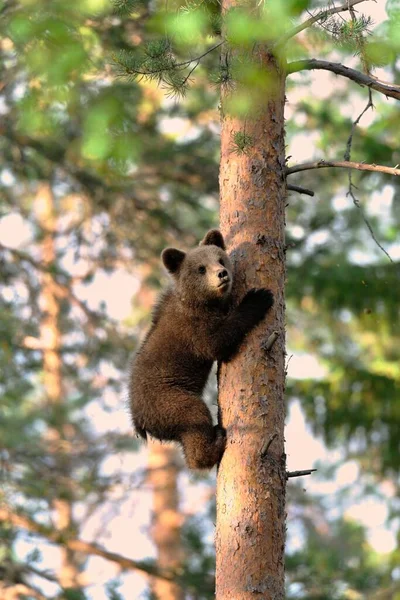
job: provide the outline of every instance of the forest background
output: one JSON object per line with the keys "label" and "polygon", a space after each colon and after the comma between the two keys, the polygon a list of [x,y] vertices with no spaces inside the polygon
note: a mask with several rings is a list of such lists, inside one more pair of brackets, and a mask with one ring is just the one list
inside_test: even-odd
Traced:
{"label": "forest background", "polygon": [[[144,2],[122,13],[106,0],[85,0],[75,7],[63,0],[52,1],[0,2],[1,27],[0,100],[0,263],[1,267],[0,316],[0,471],[0,596],[6,598],[156,598],[213,598],[214,475],[188,474],[176,449],[154,445],[147,451],[133,438],[126,403],[125,384],[129,361],[148,324],[150,307],[161,284],[167,283],[158,260],[165,245],[193,246],[218,219],[218,89],[207,77],[219,60],[211,53],[199,67],[184,98],[170,97],[156,82],[119,77],[116,62],[120,52],[142,44],[149,34],[148,19],[155,7]],[[319,468],[309,479],[288,484],[287,598],[400,598],[400,505],[399,501],[400,359],[399,343],[400,220],[398,179],[379,173],[353,173],[358,202],[351,199],[347,171],[324,169],[302,173],[296,182],[315,191],[314,198],[289,192],[287,203],[287,298],[288,370],[286,443],[289,469]],[[285,118],[288,162],[343,158],[352,124],[368,103],[368,92],[325,71],[294,75],[289,84]],[[399,113],[395,100],[377,95],[353,132],[352,159],[391,166],[399,163]],[[362,13],[374,17],[368,27],[381,40],[375,75],[389,82],[398,79],[400,7],[396,0],[363,5]],[[349,55],[349,47],[332,43],[330,32],[318,26],[303,35],[299,44],[356,65],[363,57]],[[167,580],[163,535],[168,537],[167,552],[174,559],[172,583]],[[209,385],[208,399],[215,409],[215,385]],[[301,8],[316,9],[319,3],[304,3]]]}

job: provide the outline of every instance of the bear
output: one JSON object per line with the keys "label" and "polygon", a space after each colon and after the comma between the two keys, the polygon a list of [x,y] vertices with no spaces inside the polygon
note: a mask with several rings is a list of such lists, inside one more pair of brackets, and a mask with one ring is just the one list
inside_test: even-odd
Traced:
{"label": "bear", "polygon": [[174,248],[165,248],[161,254],[162,262],[174,281],[162,294],[153,311],[151,327],[135,357],[131,368],[129,388],[129,398],[133,424],[137,434],[147,440],[147,434],[160,440],[179,442],[183,448],[187,466],[192,469],[208,469],[219,463],[225,448],[226,437],[224,429],[218,425],[214,426],[209,409],[201,397],[214,361],[227,361],[235,354],[245,337],[264,317],[274,303],[272,291],[264,289],[251,289],[237,306],[233,301],[232,287],[233,281],[233,268],[226,251],[224,240],[220,230],[214,229],[209,231],[197,247],[187,252]]}

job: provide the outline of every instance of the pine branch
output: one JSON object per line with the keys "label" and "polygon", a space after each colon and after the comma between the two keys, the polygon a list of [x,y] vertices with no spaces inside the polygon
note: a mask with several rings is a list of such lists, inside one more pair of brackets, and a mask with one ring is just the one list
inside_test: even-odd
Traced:
{"label": "pine branch", "polygon": [[[143,56],[136,53],[128,52],[124,50],[113,55],[113,60],[115,64],[118,76],[131,78],[133,80],[139,80],[143,79],[156,80],[160,84],[167,88],[172,95],[184,95],[188,86],[188,82],[192,74],[199,65],[202,59],[225,43],[224,41],[219,42],[198,56],[178,63],[172,51],[171,45],[169,40],[165,39],[158,42],[153,42],[145,47]],[[181,70],[189,69],[188,75],[181,75]]]}
{"label": "pine branch", "polygon": [[276,432],[274,433],[273,433],[269,439],[265,440],[261,449],[260,452],[261,457],[263,458],[267,455],[269,448],[273,442],[278,436],[278,433]]}
{"label": "pine branch", "polygon": [[[100,203],[104,201],[114,193],[118,191],[116,187],[108,185],[98,177],[89,171],[81,168],[77,168],[66,160],[66,147],[53,141],[48,144],[29,136],[20,134],[14,131],[5,124],[0,125],[0,134],[9,140],[11,144],[16,146],[23,151],[26,148],[30,148],[60,168],[69,176],[87,193]],[[71,144],[76,138],[72,137],[66,141]]]}
{"label": "pine branch", "polygon": [[358,208],[361,213],[363,220],[369,231],[372,238],[375,243],[379,248],[388,258],[393,264],[394,261],[386,250],[381,244],[377,238],[371,225],[358,199],[355,195],[353,191],[354,187],[355,187],[351,180],[351,176],[349,174],[349,189],[346,196],[350,196],[352,200],[354,205]]}
{"label": "pine branch", "polygon": [[348,161],[331,161],[322,160],[311,162],[298,164],[286,169],[286,175],[290,175],[294,173],[309,170],[329,167],[336,168],[343,168],[354,169],[364,171],[380,172],[396,176],[400,176],[400,170],[397,166],[393,168],[380,165],[370,164]]}
{"label": "pine branch", "polygon": [[136,10],[141,3],[140,0],[112,0],[112,4],[116,13],[121,16],[127,16],[131,14],[135,10]]}
{"label": "pine branch", "polygon": [[352,124],[351,132],[347,141],[345,154],[344,155],[344,161],[351,161],[351,150],[354,132],[362,117],[369,109],[374,107],[372,100],[372,93],[369,88],[369,96],[367,104],[360,114]]}
{"label": "pine branch", "polygon": [[380,81],[371,76],[338,63],[315,59],[303,59],[305,60],[294,61],[287,64],[286,71],[288,75],[297,72],[305,70],[327,70],[352,80],[361,86],[365,86],[373,89],[387,96],[400,100],[400,86],[398,85]]}
{"label": "pine branch", "polygon": [[[360,57],[364,73],[370,76],[370,67],[366,52],[366,43],[364,33],[370,33],[368,28],[372,21],[370,17],[366,17],[362,14],[360,18],[357,18],[353,6],[350,9],[351,22],[352,26],[350,30],[346,23],[345,43],[349,41],[349,39],[354,41],[356,48],[356,52]],[[369,88],[370,100],[372,104],[371,93],[371,88]]]}
{"label": "pine branch", "polygon": [[189,60],[185,62],[179,64],[178,62],[177,67],[183,66],[186,64],[187,66],[194,62],[199,62],[203,58],[212,52],[217,49],[225,43],[225,39],[210,48],[202,54],[195,58]]}
{"label": "pine branch", "polygon": [[99,556],[117,564],[122,570],[136,570],[147,576],[154,578],[171,581],[176,581],[176,573],[162,571],[155,566],[149,565],[143,562],[130,559],[116,553],[110,552],[93,542],[88,542],[75,538],[69,538],[47,527],[35,522],[31,518],[16,513],[7,508],[0,508],[0,522],[11,523],[14,527],[21,528],[44,537],[53,543],[62,545],[68,549],[88,555],[94,555]]}
{"label": "pine branch", "polygon": [[[53,278],[53,283],[60,297],[67,298],[70,302],[78,307],[85,315],[90,322],[96,325],[103,321],[104,318],[102,314],[89,308],[85,302],[76,297],[69,285],[69,277],[62,269],[58,269],[58,273],[54,271],[53,265],[47,266],[42,262],[36,260],[26,252],[13,248],[7,247],[0,243],[0,252],[9,251],[18,261],[30,263],[36,270],[45,273],[50,273]],[[65,277],[67,284],[62,283],[56,279],[57,274],[60,276]]]}
{"label": "pine branch", "polygon": [[45,571],[35,568],[33,565],[29,564],[21,564],[20,566],[21,572],[23,572],[28,573],[26,574],[32,573],[38,576],[54,583],[58,583],[58,580],[55,574],[54,574],[49,571]]}
{"label": "pine branch", "polygon": [[342,12],[348,11],[354,6],[360,3],[364,2],[369,0],[351,0],[345,4],[338,7],[334,7],[330,9],[325,9],[319,12],[304,22],[290,30],[279,39],[276,43],[277,46],[280,46],[284,44],[291,38],[295,36],[300,32],[317,22],[325,19],[329,16]]}
{"label": "pine branch", "polygon": [[[108,203],[110,198],[120,194],[129,199],[130,204],[138,211],[147,210],[147,195],[145,200],[140,198],[140,191],[135,190],[132,194],[132,178],[130,178],[128,187],[128,178],[122,179],[120,183],[108,183],[90,171],[77,167],[65,159],[67,151],[65,147],[54,142],[46,144],[31,137],[17,133],[5,124],[0,124],[0,135],[8,139],[10,143],[23,152],[26,148],[30,148],[59,168],[70,177],[81,190],[95,200],[98,206]],[[135,176],[134,183],[147,185],[147,180],[156,186],[158,181],[167,179],[171,181],[193,185],[188,175],[182,175],[167,168],[163,170],[147,167],[142,168]],[[176,234],[182,233],[174,219],[165,214],[164,219],[168,219],[168,226],[175,230]],[[66,141],[71,144],[77,138],[71,137]],[[143,185],[141,185],[136,187],[143,190]]]}
{"label": "pine branch", "polygon": [[[383,253],[388,257],[391,262],[393,262],[392,258],[378,240],[370,222],[366,215],[364,210],[354,192],[355,187],[352,180],[352,172],[350,168],[348,171],[348,177],[349,185],[347,195],[351,197],[354,205],[360,212],[363,220],[368,229],[373,240]],[[368,101],[365,107],[352,124],[351,132],[347,141],[344,157],[345,161],[350,161],[353,137],[356,128],[362,117],[369,109],[374,107],[372,99],[372,92],[369,88],[369,94]]]}

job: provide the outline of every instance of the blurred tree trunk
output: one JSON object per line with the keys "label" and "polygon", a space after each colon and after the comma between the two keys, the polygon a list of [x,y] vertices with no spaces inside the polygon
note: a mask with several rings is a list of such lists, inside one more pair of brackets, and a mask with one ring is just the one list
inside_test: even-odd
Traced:
{"label": "blurred tree trunk", "polygon": [[[284,86],[284,76],[274,58],[261,46],[255,46],[253,54],[262,70],[269,75],[269,86],[249,117],[244,120],[228,115],[225,109],[229,89],[222,89],[222,115],[220,185],[220,225],[237,270],[235,292],[240,299],[249,288],[264,287],[274,290],[275,306],[260,326],[248,337],[239,354],[231,363],[219,365],[219,401],[222,425],[227,429],[227,447],[220,465],[217,484],[216,579],[216,596],[218,600],[255,599],[278,600],[284,597],[285,492],[286,484],[284,442],[285,335],[284,304],[285,265],[284,228],[285,221]],[[275,330],[279,335],[270,351],[263,350],[262,345]],[[243,152],[236,147],[237,133],[245,134],[248,144]],[[234,52],[228,49],[221,63],[229,65],[234,58]],[[225,0],[222,7],[223,12],[229,8],[231,0]]]}
{"label": "blurred tree trunk", "polygon": [[[152,538],[157,550],[157,565],[164,572],[178,573],[182,565],[183,559],[183,553],[180,530],[183,519],[179,509],[179,492],[178,488],[179,462],[178,449],[174,446],[162,444],[153,440],[149,445],[149,457],[148,461],[149,473],[149,478],[153,491],[153,505],[152,526],[151,530]],[[158,600],[183,600],[184,594],[180,586],[176,583],[160,579],[155,579],[152,584],[152,592]]]}
{"label": "blurred tree trunk", "polygon": [[[183,563],[183,552],[181,536],[181,527],[183,520],[179,507],[179,496],[178,481],[180,457],[178,448],[173,445],[163,444],[152,439],[149,443],[148,466],[149,472],[148,479],[153,491],[153,505],[151,535],[157,552],[157,567],[164,572],[178,573]],[[153,267],[149,264],[138,267],[142,281],[141,285],[136,295],[136,304],[142,309],[146,309],[146,320],[148,323],[148,314],[156,299],[156,295],[153,288],[146,284],[147,278],[151,273]],[[183,600],[184,594],[180,586],[176,583],[159,578],[152,580],[151,591],[157,600]]]}
{"label": "blurred tree trunk", "polygon": [[[73,526],[72,513],[72,503],[68,495],[71,473],[69,451],[73,432],[65,419],[65,391],[63,387],[61,348],[61,333],[59,325],[60,311],[60,300],[57,293],[57,285],[52,271],[56,263],[55,235],[57,230],[57,219],[51,187],[48,183],[41,183],[34,204],[34,213],[42,236],[41,247],[41,257],[42,261],[40,305],[42,317],[40,325],[40,336],[43,359],[43,384],[46,400],[51,416],[52,427],[46,431],[46,442],[50,452],[54,459],[54,497],[52,503],[55,528],[60,533],[68,533]],[[79,571],[74,559],[74,552],[60,545],[61,557],[61,566],[58,578],[61,586],[66,589],[79,587],[78,581]]]}

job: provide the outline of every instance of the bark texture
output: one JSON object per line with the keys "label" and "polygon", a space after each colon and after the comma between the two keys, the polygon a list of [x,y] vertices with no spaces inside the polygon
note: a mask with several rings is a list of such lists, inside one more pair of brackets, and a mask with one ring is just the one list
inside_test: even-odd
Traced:
{"label": "bark texture", "polygon": [[[219,468],[217,485],[216,578],[216,599],[221,600],[245,600],[249,599],[282,600],[284,592],[285,490],[286,486],[284,445],[285,329],[284,310],[285,257],[284,236],[285,213],[284,96],[284,75],[272,56],[263,48],[256,48],[253,53],[271,76],[271,88],[260,106],[255,108],[255,116],[243,120],[224,114],[222,120],[220,180],[220,226],[236,269],[236,293],[239,300],[248,289],[263,287],[273,289],[275,305],[266,318],[246,339],[239,353],[233,361],[219,366],[219,394],[220,418],[227,431],[227,446]],[[251,137],[251,144],[242,154],[231,150],[235,133],[240,131]],[[278,335],[268,352],[261,348],[275,331]],[[226,95],[233,92],[222,90],[222,112]],[[231,56],[222,56],[222,64],[229,64]],[[231,4],[225,0],[223,11]]]}

